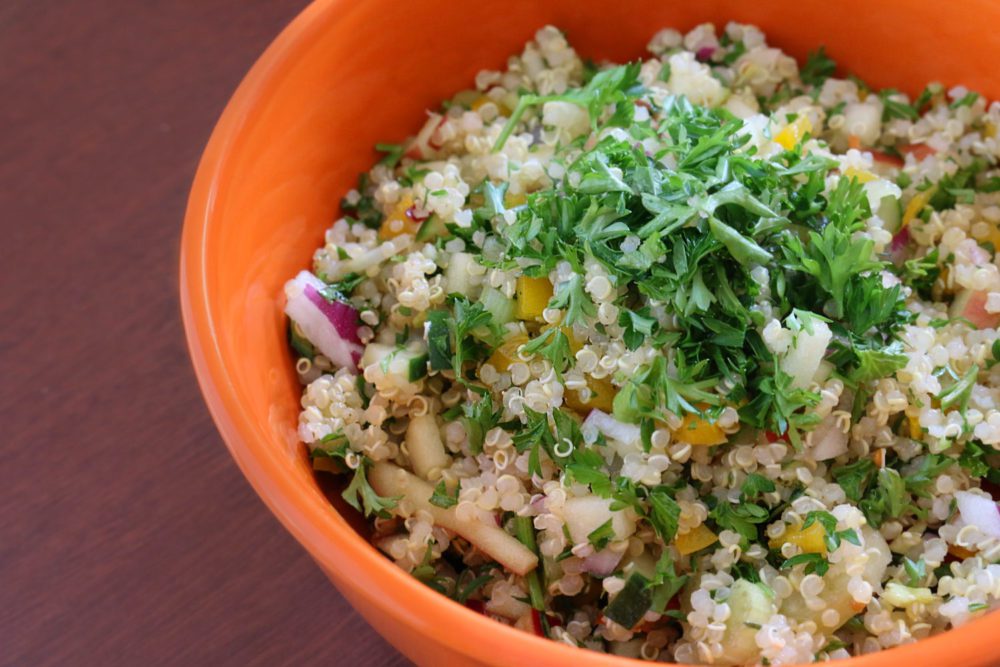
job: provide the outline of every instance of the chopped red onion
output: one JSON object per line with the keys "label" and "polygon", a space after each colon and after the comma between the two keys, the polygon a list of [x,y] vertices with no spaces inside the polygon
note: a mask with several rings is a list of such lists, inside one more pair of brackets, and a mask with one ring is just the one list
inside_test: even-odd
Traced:
{"label": "chopped red onion", "polygon": [[363,351],[358,334],[358,312],[351,305],[338,301],[327,301],[320,292],[327,285],[308,271],[303,271],[285,285],[287,301],[284,311],[300,328],[304,337],[337,366],[352,367],[357,365]]}

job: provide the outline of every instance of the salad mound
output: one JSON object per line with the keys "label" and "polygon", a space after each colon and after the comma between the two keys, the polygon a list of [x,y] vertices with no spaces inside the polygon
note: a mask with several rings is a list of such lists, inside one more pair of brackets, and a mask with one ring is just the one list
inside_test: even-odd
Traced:
{"label": "salad mound", "polygon": [[290,340],[303,390],[299,430],[317,471],[342,476],[344,499],[371,520],[375,546],[425,584],[492,619],[570,645],[650,660],[729,665],[801,663],[867,653],[937,634],[1000,606],[1000,515],[995,500],[1000,442],[1000,273],[995,256],[1000,240],[1000,108],[968,90],[929,84],[916,98],[836,76],[836,65],[818,48],[801,67],[750,25],[657,32],[645,60],[618,65],[582,61],[557,29],[544,27],[504,71],[480,71],[473,88],[446,101],[408,142],[376,146],[384,156],[347,196],[312,265],[285,288]]}

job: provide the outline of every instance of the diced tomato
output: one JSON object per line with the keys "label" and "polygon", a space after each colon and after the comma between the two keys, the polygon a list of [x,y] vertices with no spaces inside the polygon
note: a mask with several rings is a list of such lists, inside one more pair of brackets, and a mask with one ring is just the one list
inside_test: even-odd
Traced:
{"label": "diced tomato", "polygon": [[480,600],[468,600],[464,603],[466,607],[475,612],[486,616],[486,610],[484,602]]}
{"label": "diced tomato", "polygon": [[411,159],[423,159],[423,156],[417,145],[416,141],[411,140],[407,149],[404,153],[404,156]]}
{"label": "diced tomato", "polygon": [[790,441],[789,440],[787,433],[781,434],[780,435],[770,431],[765,431],[764,434],[766,440],[770,443],[781,441],[786,443]]}
{"label": "diced tomato", "polygon": [[913,155],[916,160],[920,161],[931,155],[936,154],[936,150],[924,143],[903,145],[899,147],[900,152],[906,154]]}
{"label": "diced tomato", "polygon": [[532,608],[531,611],[532,627],[535,634],[540,637],[545,637],[545,633],[542,625],[540,612],[536,609]]}
{"label": "diced tomato", "polygon": [[874,149],[869,149],[869,151],[876,162],[897,168],[903,167],[904,161],[900,157]]}
{"label": "diced tomato", "polygon": [[982,478],[980,481],[980,488],[990,494],[994,498],[1000,497],[1000,485],[997,484],[991,481],[987,478]]}
{"label": "diced tomato", "polygon": [[985,310],[988,298],[988,292],[984,290],[962,290],[955,298],[950,309],[950,316],[956,318],[960,317],[966,319],[979,329],[997,328],[1000,324],[1000,313],[992,313]]}

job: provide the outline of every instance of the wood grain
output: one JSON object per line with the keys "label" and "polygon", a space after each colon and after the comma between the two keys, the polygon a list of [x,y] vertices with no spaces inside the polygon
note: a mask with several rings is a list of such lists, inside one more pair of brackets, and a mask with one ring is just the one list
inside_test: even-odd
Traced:
{"label": "wood grain", "polygon": [[172,2],[7,0],[0,9],[0,389],[0,664],[21,665],[264,665],[293,664],[400,665],[405,662],[359,618],[251,491],[226,452],[202,403],[184,346],[177,299],[177,256],[183,209],[198,157],[227,98],[262,49],[304,4],[303,0],[177,0]]}

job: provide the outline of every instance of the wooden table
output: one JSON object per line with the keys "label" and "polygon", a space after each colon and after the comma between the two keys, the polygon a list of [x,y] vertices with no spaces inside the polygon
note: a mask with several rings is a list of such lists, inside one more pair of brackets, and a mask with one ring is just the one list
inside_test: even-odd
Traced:
{"label": "wooden table", "polygon": [[198,392],[182,336],[177,293],[178,241],[186,198],[199,155],[228,97],[262,49],[305,3],[301,0],[173,0],[166,2],[119,0],[8,0],[0,4],[0,444],[0,665],[272,665],[283,664],[398,665],[406,663],[358,617],[253,493],[224,448]]}

